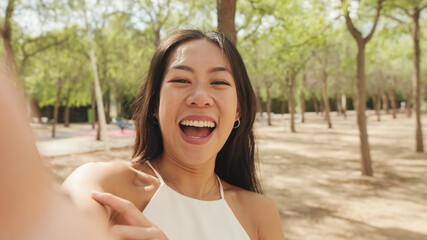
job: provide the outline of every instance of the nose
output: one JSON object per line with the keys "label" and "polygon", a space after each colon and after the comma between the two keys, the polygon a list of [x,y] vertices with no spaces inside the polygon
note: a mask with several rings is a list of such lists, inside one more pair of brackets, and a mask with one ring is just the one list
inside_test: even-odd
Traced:
{"label": "nose", "polygon": [[205,84],[198,84],[198,86],[195,86],[192,90],[190,94],[187,98],[186,101],[187,105],[191,106],[202,107],[212,106],[214,102],[211,96],[211,94],[208,88],[209,87],[203,86]]}

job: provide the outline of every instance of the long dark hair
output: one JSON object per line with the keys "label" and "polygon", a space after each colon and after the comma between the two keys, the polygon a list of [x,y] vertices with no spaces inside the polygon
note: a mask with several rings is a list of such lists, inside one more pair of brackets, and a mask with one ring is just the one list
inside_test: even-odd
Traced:
{"label": "long dark hair", "polygon": [[160,89],[168,58],[171,53],[178,45],[192,40],[205,39],[217,45],[223,52],[229,61],[235,82],[240,110],[240,126],[233,129],[225,144],[216,156],[215,173],[223,180],[235,186],[251,191],[261,193],[262,191],[259,181],[256,175],[255,160],[255,147],[253,127],[256,112],[255,105],[256,107],[255,96],[244,63],[236,47],[227,39],[223,33],[213,31],[204,33],[197,30],[180,30],[171,34],[158,44],[150,65],[146,80],[134,104],[135,109],[134,114],[134,118],[136,129],[136,136],[133,153],[134,162],[140,164],[148,160],[152,160],[158,156],[163,152],[163,144],[160,129],[155,114],[158,109]]}

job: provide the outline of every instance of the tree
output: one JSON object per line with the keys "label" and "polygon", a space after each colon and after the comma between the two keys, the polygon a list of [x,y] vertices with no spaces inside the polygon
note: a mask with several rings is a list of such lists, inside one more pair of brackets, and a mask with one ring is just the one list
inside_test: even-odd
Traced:
{"label": "tree", "polygon": [[376,29],[382,7],[384,0],[378,0],[376,7],[375,15],[372,28],[366,37],[363,37],[362,33],[356,28],[350,15],[349,7],[347,1],[341,0],[344,10],[344,15],[346,22],[347,28],[350,33],[356,42],[358,48],[357,57],[357,70],[356,74],[357,80],[357,98],[358,102],[357,107],[357,121],[359,129],[360,147],[361,152],[362,174],[368,176],[373,176],[372,163],[371,164],[370,145],[369,147],[367,128],[365,111],[366,111],[365,65],[365,49],[366,45],[372,38]]}
{"label": "tree", "polygon": [[236,0],[217,0],[217,4],[218,26],[218,30],[224,33],[234,45],[236,45],[237,39],[235,25],[236,4]]}
{"label": "tree", "polygon": [[100,129],[102,133],[102,137],[105,143],[105,151],[108,156],[110,153],[109,139],[107,130],[104,107],[102,99],[102,93],[101,88],[99,82],[97,66],[93,42],[91,35],[91,30],[87,15],[86,3],[83,1],[83,11],[86,27],[86,34],[89,47],[89,51],[94,80],[96,99],[98,112],[98,116],[100,125]]}
{"label": "tree", "polygon": [[[424,152],[423,136],[422,132],[421,115],[421,86],[420,61],[421,57],[420,40],[421,35],[420,24],[420,16],[422,11],[427,8],[427,1],[423,0],[403,0],[398,1],[391,1],[389,4],[390,7],[398,10],[398,12],[407,16],[411,19],[410,23],[406,21],[394,16],[388,15],[388,17],[395,20],[408,26],[408,29],[411,34],[413,45],[413,66],[414,70],[413,75],[413,94],[411,98],[414,97],[415,108],[415,148],[416,152]],[[408,102],[410,101],[408,98]]]}
{"label": "tree", "polygon": [[[9,0],[5,11],[5,15],[4,22],[3,26],[0,27],[0,35],[2,36],[5,52],[6,50],[6,66],[7,70],[10,74],[12,76],[17,80],[20,78],[17,76],[15,56],[14,51],[12,45],[12,19],[13,13],[15,9],[15,0]],[[17,82],[17,84],[22,88],[24,84],[21,82]]]}

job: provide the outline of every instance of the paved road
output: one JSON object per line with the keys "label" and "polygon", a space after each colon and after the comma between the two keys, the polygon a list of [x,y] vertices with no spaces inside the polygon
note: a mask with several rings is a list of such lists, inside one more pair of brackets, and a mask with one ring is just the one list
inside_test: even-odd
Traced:
{"label": "paved road", "polygon": [[[84,124],[74,124],[69,128],[65,128],[59,124],[55,138],[51,137],[51,126],[41,126],[33,127],[35,139],[36,139],[36,145],[39,151],[42,156],[56,156],[96,151],[104,149],[104,141],[96,141],[96,131],[90,128],[90,125]],[[133,145],[135,137],[135,130],[126,130],[122,131],[114,125],[110,125],[108,128],[108,132],[111,148],[119,148]]]}

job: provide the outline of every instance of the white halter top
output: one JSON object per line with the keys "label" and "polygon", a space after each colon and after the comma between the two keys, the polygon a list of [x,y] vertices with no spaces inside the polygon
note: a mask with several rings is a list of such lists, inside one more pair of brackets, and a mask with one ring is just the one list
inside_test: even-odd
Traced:
{"label": "white halter top", "polygon": [[249,240],[249,237],[237,219],[224,198],[223,188],[220,180],[218,179],[220,186],[221,200],[205,201],[188,197],[177,192],[166,185],[159,173],[155,170],[151,164],[147,160],[147,163],[162,183],[148,204],[142,212],[144,216],[161,229],[170,240],[240,240]]}

